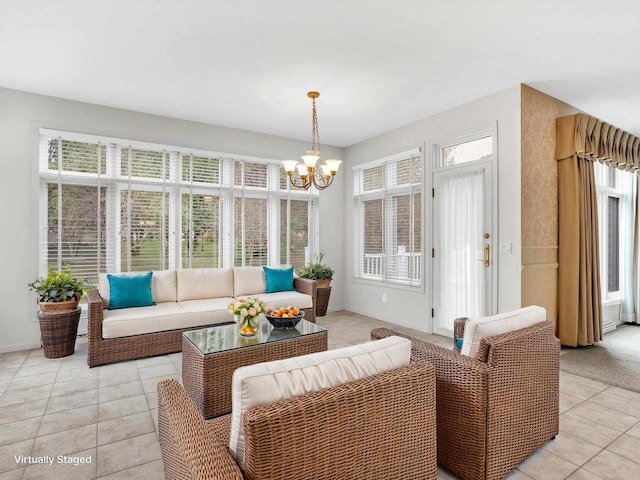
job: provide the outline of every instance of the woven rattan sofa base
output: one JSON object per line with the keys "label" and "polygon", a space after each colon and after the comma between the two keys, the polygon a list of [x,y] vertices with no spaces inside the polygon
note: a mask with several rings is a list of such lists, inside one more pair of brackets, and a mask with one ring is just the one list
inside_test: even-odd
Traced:
{"label": "woven rattan sofa base", "polygon": [[548,440],[555,437],[559,430],[559,360],[560,346],[552,322],[545,322],[501,335],[483,338],[476,359],[385,328],[371,330],[373,340],[396,334],[412,340],[412,358],[434,364],[436,368],[437,404],[438,462],[464,480],[491,480],[500,479]]}
{"label": "woven rattan sofa base", "polygon": [[[188,328],[149,333],[140,335],[107,339],[103,338],[102,324],[103,320],[103,302],[98,290],[91,290],[87,292],[88,304],[88,345],[87,364],[92,367],[110,363],[166,354],[180,352],[182,348],[182,332],[204,328],[213,325],[201,325]],[[304,318],[308,321],[315,323],[316,317],[315,307],[317,287],[315,281],[296,278],[294,282],[297,291],[311,295],[314,303],[313,308],[304,309]]]}
{"label": "woven rattan sofa base", "polygon": [[183,337],[182,356],[182,375],[184,388],[202,415],[207,419],[225,414],[230,413],[232,405],[232,380],[233,372],[239,367],[327,350],[328,342],[327,330],[321,332],[289,339],[248,346],[223,352],[213,353],[205,355],[187,339]]}
{"label": "woven rattan sofa base", "polygon": [[202,418],[180,384],[174,378],[158,382],[158,428],[166,479],[255,480],[348,480],[437,479],[435,408],[435,383],[433,366],[424,362],[415,362],[407,366],[350,383],[248,410],[244,418],[245,444],[245,471],[241,472],[229,451],[230,414],[207,421]]}

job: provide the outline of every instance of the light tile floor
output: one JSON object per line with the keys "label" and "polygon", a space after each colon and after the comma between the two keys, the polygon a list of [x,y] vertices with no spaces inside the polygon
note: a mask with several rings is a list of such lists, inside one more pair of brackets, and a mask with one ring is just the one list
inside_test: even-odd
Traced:
{"label": "light tile floor", "polygon": [[[0,354],[0,479],[163,479],[161,455],[156,433],[157,411],[156,382],[163,377],[181,378],[181,353],[115,364],[89,369],[86,364],[86,339],[79,339],[75,354],[61,359],[45,359],[41,349]],[[640,394],[561,372],[560,401],[560,433],[555,440],[546,443],[507,476],[512,480],[527,479],[546,480],[640,479]],[[335,348],[368,341],[370,329],[385,326],[449,347],[451,339],[418,332],[347,312],[336,312],[319,319],[318,323],[329,329],[329,348]],[[19,455],[53,456],[53,465],[29,465],[19,462]],[[452,474],[440,468],[439,479],[455,479]],[[58,463],[58,455],[76,463]],[[78,463],[83,459],[90,459],[91,463]]]}

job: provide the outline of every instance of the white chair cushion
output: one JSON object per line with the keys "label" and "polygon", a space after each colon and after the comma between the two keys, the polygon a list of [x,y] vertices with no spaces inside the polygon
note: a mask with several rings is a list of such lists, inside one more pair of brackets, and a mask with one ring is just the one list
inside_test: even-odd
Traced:
{"label": "white chair cushion", "polygon": [[240,467],[244,468],[245,443],[243,425],[243,414],[252,408],[273,403],[304,394],[318,391],[401,367],[409,363],[411,351],[411,343],[408,339],[392,336],[379,340],[363,344],[270,362],[261,363],[239,368],[233,373],[232,388],[232,422],[229,448]]}
{"label": "white chair cushion", "polygon": [[479,349],[480,343],[482,338],[506,333],[533,325],[546,320],[546,309],[535,305],[487,317],[474,318],[467,321],[465,326],[461,351],[462,354],[475,357]]}
{"label": "white chair cushion", "polygon": [[230,268],[195,268],[191,269],[183,269],[177,270],[177,301],[207,299],[233,296],[233,270]]}
{"label": "white chair cushion", "polygon": [[235,267],[233,273],[233,295],[237,298],[243,296],[265,293],[266,289],[266,283],[264,273],[262,267]]}
{"label": "white chair cushion", "polygon": [[[174,302],[177,300],[176,293],[176,270],[166,270],[162,271],[153,271],[152,282],[152,300],[157,303],[168,302]],[[103,300],[103,305],[105,309],[109,307],[109,301],[110,293],[109,282],[107,278],[107,273],[103,273],[99,275],[98,290]],[[139,273],[148,273],[146,272],[131,272],[132,274]]]}

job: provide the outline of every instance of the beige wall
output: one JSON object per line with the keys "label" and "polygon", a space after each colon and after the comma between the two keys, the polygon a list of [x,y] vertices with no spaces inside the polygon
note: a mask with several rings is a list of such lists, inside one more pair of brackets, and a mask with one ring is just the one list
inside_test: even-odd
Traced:
{"label": "beige wall", "polygon": [[522,306],[536,304],[545,307],[548,312],[548,319],[555,323],[557,318],[558,219],[557,167],[555,158],[556,118],[578,112],[575,108],[530,87],[521,85],[521,217],[522,257],[521,298]]}
{"label": "beige wall", "polygon": [[[345,237],[344,246],[347,274],[345,285],[345,307],[350,310],[392,323],[430,332],[432,328],[430,316],[432,305],[432,268],[429,254],[424,263],[424,289],[404,287],[353,278],[354,253],[353,208],[353,166],[417,147],[424,147],[425,191],[429,192],[432,185],[432,156],[434,146],[447,140],[478,132],[497,128],[498,141],[497,156],[498,210],[496,245],[509,242],[513,247],[512,253],[495,255],[497,278],[497,313],[512,310],[520,307],[521,281],[520,171],[520,85],[507,89],[418,121],[356,144],[346,149],[344,174],[346,187],[345,216]],[[431,252],[433,235],[431,219],[432,202],[431,195],[424,195],[423,218],[424,232],[423,252]]]}

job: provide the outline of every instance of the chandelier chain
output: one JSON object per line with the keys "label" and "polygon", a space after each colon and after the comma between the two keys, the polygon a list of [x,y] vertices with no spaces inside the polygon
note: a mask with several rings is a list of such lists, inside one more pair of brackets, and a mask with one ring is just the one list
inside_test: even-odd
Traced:
{"label": "chandelier chain", "polygon": [[312,145],[311,150],[316,152],[320,152],[320,145],[318,129],[318,124],[316,103],[315,98],[312,98]]}

